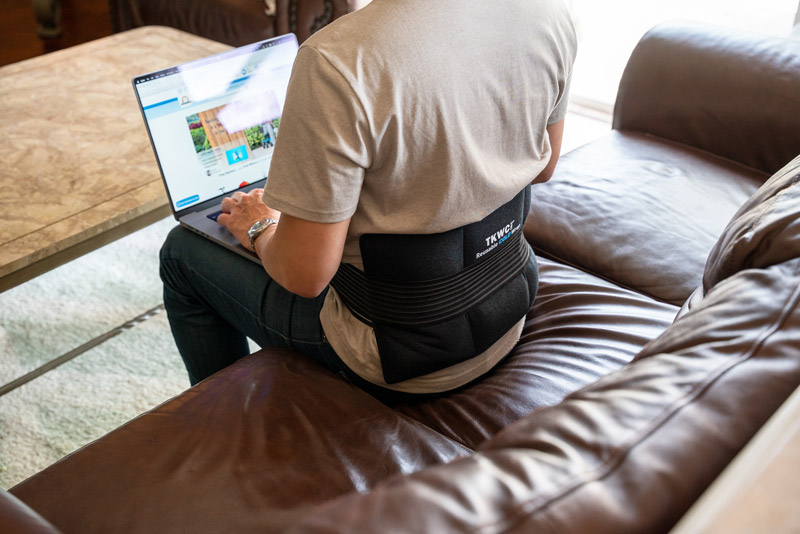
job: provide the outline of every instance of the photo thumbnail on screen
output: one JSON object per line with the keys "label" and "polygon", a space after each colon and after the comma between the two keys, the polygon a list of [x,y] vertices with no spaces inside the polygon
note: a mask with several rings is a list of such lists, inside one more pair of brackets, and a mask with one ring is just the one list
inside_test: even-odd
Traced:
{"label": "photo thumbnail on screen", "polygon": [[280,106],[273,91],[263,93],[186,116],[187,127],[200,162],[209,172],[221,166],[230,166],[260,158],[271,157],[280,124]]}

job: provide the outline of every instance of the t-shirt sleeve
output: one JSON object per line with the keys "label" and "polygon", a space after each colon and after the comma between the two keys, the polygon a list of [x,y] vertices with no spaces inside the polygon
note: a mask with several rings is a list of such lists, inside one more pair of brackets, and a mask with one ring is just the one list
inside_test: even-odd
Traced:
{"label": "t-shirt sleeve", "polygon": [[577,39],[572,21],[567,17],[558,23],[556,32],[561,36],[558,47],[553,51],[556,63],[557,81],[558,89],[556,102],[546,124],[551,125],[561,121],[566,117],[573,72],[577,51]]}
{"label": "t-shirt sleeve", "polygon": [[307,46],[300,48],[291,75],[263,200],[271,207],[289,215],[314,222],[332,223],[344,220],[353,215],[357,206],[365,169],[369,167],[370,157],[369,128],[360,100],[341,72],[315,49]]}
{"label": "t-shirt sleeve", "polygon": [[548,126],[561,121],[566,117],[569,100],[569,93],[571,82],[571,74],[565,80],[559,89],[558,98],[553,110],[550,115],[547,122]]}

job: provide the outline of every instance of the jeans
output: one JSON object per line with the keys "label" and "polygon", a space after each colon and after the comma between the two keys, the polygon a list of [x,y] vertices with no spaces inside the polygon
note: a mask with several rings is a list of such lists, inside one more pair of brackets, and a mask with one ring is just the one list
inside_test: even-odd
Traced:
{"label": "jeans", "polygon": [[247,336],[262,347],[279,347],[288,348],[324,366],[360,388],[384,401],[400,401],[421,397],[394,392],[367,382],[350,370],[337,355],[326,339],[319,317],[327,290],[314,299],[302,298],[284,289],[267,274],[263,267],[178,225],[169,234],[161,250],[160,274],[164,285],[164,302],[173,336],[193,385],[249,354]]}

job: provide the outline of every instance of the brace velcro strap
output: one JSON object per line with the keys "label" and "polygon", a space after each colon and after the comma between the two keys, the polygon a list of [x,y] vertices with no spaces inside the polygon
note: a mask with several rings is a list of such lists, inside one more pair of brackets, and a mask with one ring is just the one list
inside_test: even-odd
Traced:
{"label": "brace velcro strap", "polygon": [[499,250],[484,261],[479,261],[452,275],[434,280],[416,281],[395,281],[366,277],[364,273],[350,264],[341,264],[331,283],[344,303],[355,317],[371,326],[376,323],[388,323],[400,326],[415,326],[433,324],[464,313],[480,303],[522,272],[530,260],[531,249],[522,237],[523,231],[517,231],[503,243]]}

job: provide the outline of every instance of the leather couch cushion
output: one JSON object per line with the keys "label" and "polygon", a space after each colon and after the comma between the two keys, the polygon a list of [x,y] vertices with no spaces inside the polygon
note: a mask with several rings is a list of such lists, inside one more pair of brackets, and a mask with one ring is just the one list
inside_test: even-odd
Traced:
{"label": "leather couch cushion", "polygon": [[556,404],[568,394],[627,364],[647,342],[656,337],[672,323],[677,308],[650,298],[574,268],[540,257],[540,285],[534,306],[528,315],[521,339],[512,354],[491,373],[460,392],[443,397],[410,404],[395,404],[394,408],[469,448],[476,448],[506,426],[539,408]]}
{"label": "leather couch cushion", "polygon": [[280,532],[286,524],[297,520],[310,505],[352,491],[364,491],[386,477],[445,462],[470,453],[466,448],[397,413],[313,363],[289,351],[273,349],[252,354],[159,407],[139,417],[12,488],[11,492],[64,532],[96,533],[211,532]]}
{"label": "leather couch cushion", "polygon": [[700,283],[707,257],[726,224],[737,209],[768,178],[765,174],[704,152],[651,136],[629,132],[613,131],[603,139],[577,149],[562,157],[553,178],[548,182],[532,188],[531,213],[524,227],[525,235],[535,248],[567,263],[578,265],[600,276],[667,302],[680,306]]}

